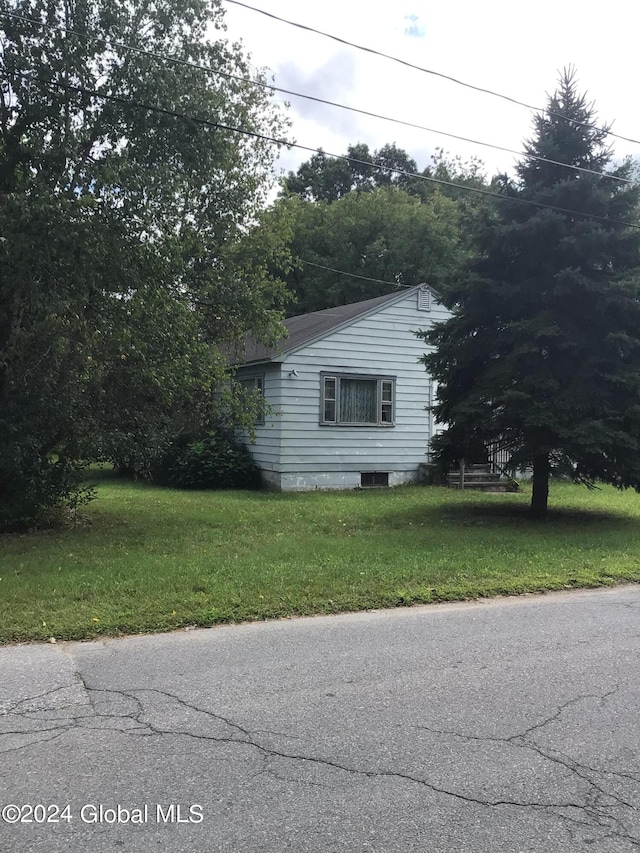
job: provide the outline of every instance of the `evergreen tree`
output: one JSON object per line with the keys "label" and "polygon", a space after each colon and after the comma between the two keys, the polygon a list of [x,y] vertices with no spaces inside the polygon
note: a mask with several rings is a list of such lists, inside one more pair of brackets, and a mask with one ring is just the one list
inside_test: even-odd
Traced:
{"label": "evergreen tree", "polygon": [[[435,443],[442,462],[470,457],[488,443],[498,443],[509,452],[512,465],[533,467],[532,515],[546,515],[550,473],[559,471],[591,486],[595,480],[640,490],[640,230],[638,226],[638,187],[630,183],[632,163],[611,169],[611,152],[606,143],[608,127],[597,127],[594,108],[577,89],[574,69],[562,73],[557,92],[549,99],[546,111],[535,118],[535,131],[513,181],[503,176],[500,187],[505,197],[480,235],[480,255],[466,279],[443,295],[454,316],[423,338],[437,349],[424,357],[424,364],[440,385],[435,415],[450,428]],[[559,163],[539,162],[539,156]]]}

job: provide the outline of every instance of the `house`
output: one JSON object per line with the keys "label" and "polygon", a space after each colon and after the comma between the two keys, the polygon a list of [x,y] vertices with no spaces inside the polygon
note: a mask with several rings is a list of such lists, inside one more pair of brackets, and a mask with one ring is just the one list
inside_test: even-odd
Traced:
{"label": "house", "polygon": [[279,490],[345,489],[370,486],[392,486],[419,480],[419,465],[428,461],[429,442],[434,431],[433,415],[427,410],[432,401],[433,385],[419,360],[427,347],[415,334],[450,316],[429,286],[422,285],[368,300],[295,317],[285,321],[288,334],[274,350],[249,340],[244,361],[237,369],[237,379],[251,388],[259,388],[269,405],[263,421],[255,426],[255,443],[249,446],[267,486]]}

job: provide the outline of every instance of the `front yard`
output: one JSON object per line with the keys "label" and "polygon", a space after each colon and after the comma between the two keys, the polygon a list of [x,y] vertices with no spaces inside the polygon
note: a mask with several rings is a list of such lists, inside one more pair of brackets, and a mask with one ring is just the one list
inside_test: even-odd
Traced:
{"label": "front yard", "polygon": [[88,523],[72,529],[0,538],[0,642],[88,638],[93,636],[168,630],[186,626],[363,609],[640,580],[640,495],[607,488],[593,492],[567,484],[552,484],[549,519],[535,523],[524,516],[531,494],[488,495],[435,488],[410,487],[393,490],[294,494],[176,491],[106,478],[99,484],[98,499],[85,510]]}

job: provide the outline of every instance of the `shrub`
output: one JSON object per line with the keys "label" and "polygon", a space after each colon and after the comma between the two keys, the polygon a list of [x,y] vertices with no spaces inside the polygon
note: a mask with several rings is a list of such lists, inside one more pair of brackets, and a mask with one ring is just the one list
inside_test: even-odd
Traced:
{"label": "shrub", "polygon": [[0,463],[0,534],[24,531],[29,529],[56,526],[59,520],[69,515],[76,516],[78,507],[87,503],[95,497],[92,486],[82,486],[81,482],[86,476],[84,463],[48,457],[42,458],[36,452],[19,454],[14,447],[5,449],[5,454]]}
{"label": "shrub", "polygon": [[152,474],[152,479],[159,484],[180,488],[195,489],[215,489],[258,488],[260,484],[259,470],[247,448],[229,431],[218,428],[209,432],[204,436],[183,435],[174,441]]}

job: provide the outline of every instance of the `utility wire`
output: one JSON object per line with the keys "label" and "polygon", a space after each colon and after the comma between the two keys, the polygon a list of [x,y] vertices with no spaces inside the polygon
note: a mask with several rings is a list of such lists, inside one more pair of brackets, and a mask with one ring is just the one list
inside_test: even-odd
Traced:
{"label": "utility wire", "polygon": [[352,164],[354,163],[386,173],[391,173],[420,180],[440,186],[445,186],[470,192],[504,201],[508,201],[538,208],[546,209],[599,222],[640,230],[640,225],[561,207],[516,196],[508,196],[478,187],[474,187],[424,175],[393,167],[384,166],[344,155],[333,154],[311,146],[307,146],[284,139],[280,139],[254,131],[225,124],[208,119],[188,115],[184,113],[114,95],[109,95],[81,86],[38,78],[21,72],[14,75],[45,86],[52,86],[120,104],[126,106],[173,117],[195,124],[229,131],[278,145],[332,157]]}
{"label": "utility wire", "polygon": [[634,184],[632,180],[611,174],[602,173],[588,168],[574,165],[463,136],[431,128],[404,120],[395,118],[310,95],[283,88],[264,82],[247,78],[176,57],[142,49],[130,44],[101,37],[97,37],[90,33],[78,31],[63,25],[47,24],[37,19],[8,12],[0,12],[4,16],[17,20],[31,23],[83,38],[91,36],[107,47],[118,47],[145,56],[238,81],[267,90],[281,93],[337,108],[403,126],[412,128],[504,152],[585,173],[627,184]]}
{"label": "utility wire", "polygon": [[601,178],[607,178],[621,183],[634,184],[633,180],[562,162],[529,153],[482,141],[431,128],[404,120],[394,118],[358,108],[352,107],[313,96],[292,91],[265,84],[265,87],[293,96],[303,98],[334,107],[346,110],[385,121],[458,140],[527,158],[537,161],[570,169],[587,174],[591,174]]}
{"label": "utility wire", "polygon": [[304,264],[343,275],[358,279],[382,284],[399,288],[412,288],[414,285],[401,284],[397,282],[390,282],[388,281],[352,273],[309,261],[304,259],[298,259]]}
{"label": "utility wire", "polygon": [[[321,31],[310,26],[295,22],[237,0],[224,0],[224,2],[250,10],[291,26],[316,34],[353,48],[387,59],[418,71],[444,79],[461,86],[499,98],[532,111],[546,114],[569,121],[578,126],[598,130],[604,129],[588,123],[578,122],[559,113],[535,106],[498,92],[469,83],[437,71],[420,66],[400,58],[369,47],[357,44],[335,35]],[[616,138],[635,144],[640,145],[640,140],[618,134],[606,129],[607,134]]]}

